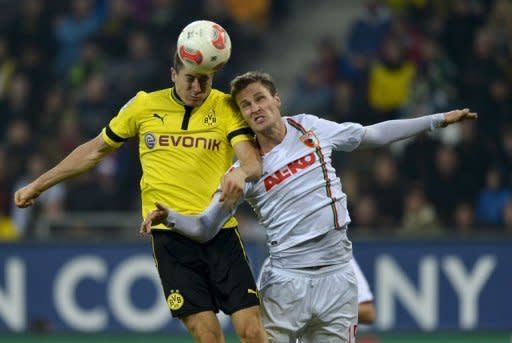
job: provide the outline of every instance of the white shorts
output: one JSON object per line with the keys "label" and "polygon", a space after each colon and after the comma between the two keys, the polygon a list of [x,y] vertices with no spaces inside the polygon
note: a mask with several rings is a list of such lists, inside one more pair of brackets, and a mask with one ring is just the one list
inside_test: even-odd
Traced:
{"label": "white shorts", "polygon": [[324,343],[335,342],[354,343],[358,309],[356,277],[350,264],[323,267],[315,270],[307,269],[282,269],[271,266],[271,261],[267,259],[262,268],[258,281],[262,303],[262,312],[264,327],[271,343],[295,343],[298,338],[300,342]]}

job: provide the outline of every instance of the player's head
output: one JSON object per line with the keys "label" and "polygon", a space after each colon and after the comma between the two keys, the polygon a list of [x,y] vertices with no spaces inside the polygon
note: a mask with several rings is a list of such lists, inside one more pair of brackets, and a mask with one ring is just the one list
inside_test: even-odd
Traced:
{"label": "player's head", "polygon": [[231,94],[237,106],[240,110],[244,118],[251,128],[256,133],[265,131],[276,125],[281,125],[280,113],[281,101],[273,81],[269,74],[260,72],[251,71],[236,77],[231,83]]}
{"label": "player's head", "polygon": [[187,106],[196,107],[201,105],[210,93],[212,85],[213,73],[205,74],[198,73],[190,70],[181,60],[176,53],[174,56],[173,66],[171,69],[171,78],[174,83],[174,87],[177,94]]}

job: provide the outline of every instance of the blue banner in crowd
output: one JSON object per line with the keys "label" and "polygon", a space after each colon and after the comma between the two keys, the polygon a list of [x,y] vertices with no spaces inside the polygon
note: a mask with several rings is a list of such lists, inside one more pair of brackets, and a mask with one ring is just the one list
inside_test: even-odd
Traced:
{"label": "blue banner in crowd", "polygon": [[[89,332],[122,331],[152,332],[162,330],[183,330],[179,322],[171,318],[154,265],[149,243],[109,243],[27,244],[0,244],[0,332],[26,332],[35,326],[46,325],[52,330]],[[375,326],[377,330],[487,330],[512,329],[512,269],[512,242],[445,241],[417,242],[400,241],[396,242],[354,242],[355,255],[372,288],[377,308],[377,322]],[[256,274],[265,256],[265,249],[258,244],[246,244]],[[221,323],[229,329],[229,317],[221,316]]]}

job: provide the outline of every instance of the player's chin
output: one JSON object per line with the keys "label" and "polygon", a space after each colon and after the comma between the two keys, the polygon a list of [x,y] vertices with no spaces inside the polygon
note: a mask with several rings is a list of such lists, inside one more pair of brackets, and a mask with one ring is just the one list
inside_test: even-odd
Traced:
{"label": "player's chin", "polygon": [[204,98],[192,98],[194,99],[189,99],[186,104],[188,106],[193,107],[197,107],[201,105],[204,101]]}

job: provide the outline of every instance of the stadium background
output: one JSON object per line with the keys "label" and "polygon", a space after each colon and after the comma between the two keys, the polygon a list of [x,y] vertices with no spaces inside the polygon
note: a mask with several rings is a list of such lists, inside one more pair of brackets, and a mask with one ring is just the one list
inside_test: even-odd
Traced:
{"label": "stadium background", "polygon": [[[140,89],[149,91],[169,86],[169,64],[179,30],[191,20],[207,18],[219,22],[229,31],[234,46],[231,61],[216,77],[214,85],[225,91],[232,76],[254,68],[272,73],[284,99],[284,114],[314,113],[336,121],[353,121],[365,124],[468,106],[479,113],[479,120],[383,149],[336,155],[336,165],[347,195],[353,222],[350,228],[356,255],[375,293],[378,316],[375,326],[361,330],[359,342],[509,342],[512,329],[512,239],[512,119],[509,112],[511,105],[512,3],[508,0],[363,0],[251,0],[123,0],[21,1],[1,0],[0,5],[0,289],[0,341],[14,342],[86,340],[135,342],[141,340],[188,342],[181,326],[159,311],[161,298],[151,262],[148,241],[137,237],[139,216],[137,144],[131,141],[91,172],[45,192],[34,209],[18,210],[12,205],[12,192],[58,161],[80,143],[95,136],[112,115]],[[237,215],[256,273],[265,254],[264,233],[247,207]],[[159,326],[143,320],[150,314],[162,319]]]}

